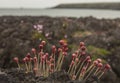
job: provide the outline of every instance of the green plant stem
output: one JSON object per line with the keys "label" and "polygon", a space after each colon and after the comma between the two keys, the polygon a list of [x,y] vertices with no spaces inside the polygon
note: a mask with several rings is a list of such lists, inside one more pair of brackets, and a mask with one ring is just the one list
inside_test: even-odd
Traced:
{"label": "green plant stem", "polygon": [[90,70],[94,65],[93,64],[86,70],[85,74],[89,72]]}
{"label": "green plant stem", "polygon": [[76,71],[74,70],[76,65],[76,62],[75,62],[72,67],[71,71],[70,72],[71,75],[76,73],[73,73]]}
{"label": "green plant stem", "polygon": [[54,60],[53,63],[54,66],[53,71],[54,72],[56,67],[55,66],[56,62],[55,64],[55,54],[53,52],[52,56]]}
{"label": "green plant stem", "polygon": [[21,69],[19,62],[17,64],[19,69]]}
{"label": "green plant stem", "polygon": [[60,52],[60,54],[58,58],[56,66],[55,71],[58,71],[59,65],[60,67],[60,62],[62,58],[62,52]]}
{"label": "green plant stem", "polygon": [[64,55],[63,55],[61,60],[60,63],[58,70],[59,71],[60,71],[63,63],[64,57]]}
{"label": "green plant stem", "polygon": [[43,61],[43,76],[45,76],[45,71],[46,73],[45,68],[45,61]]}
{"label": "green plant stem", "polygon": [[27,63],[25,62],[26,67],[27,71],[27,74],[29,70],[28,67]]}
{"label": "green plant stem", "polygon": [[[85,71],[82,76],[81,79],[83,79],[86,73],[86,71]],[[86,68],[87,69],[89,65],[89,63],[87,63]]]}
{"label": "green plant stem", "polygon": [[84,65],[85,61],[85,59],[81,64],[79,69],[76,75],[78,77],[82,67]]}
{"label": "green plant stem", "polygon": [[67,73],[70,74],[71,69],[73,65],[70,65],[70,66]]}
{"label": "green plant stem", "polygon": [[39,71],[41,75],[42,72],[42,62],[40,62]]}
{"label": "green plant stem", "polygon": [[103,72],[98,76],[98,80],[99,79],[103,76],[104,72]]}
{"label": "green plant stem", "polygon": [[91,70],[90,70],[88,74],[85,78],[84,81],[86,81],[89,76],[90,76],[93,71],[95,67],[94,65]]}
{"label": "green plant stem", "polygon": [[96,74],[99,70],[101,68],[97,68],[95,72],[94,73],[95,76]]}

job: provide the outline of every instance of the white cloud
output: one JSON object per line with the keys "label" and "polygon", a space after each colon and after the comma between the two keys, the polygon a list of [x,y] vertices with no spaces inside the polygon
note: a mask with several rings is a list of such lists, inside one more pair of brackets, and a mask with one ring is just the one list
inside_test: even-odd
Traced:
{"label": "white cloud", "polygon": [[0,0],[0,8],[38,8],[51,7],[57,5],[61,3],[72,3],[87,2],[106,2],[113,1],[111,2],[119,1],[120,3],[120,0]]}
{"label": "white cloud", "polygon": [[12,8],[41,8],[54,6],[60,3],[56,0],[0,0],[0,8],[5,8],[3,7]]}

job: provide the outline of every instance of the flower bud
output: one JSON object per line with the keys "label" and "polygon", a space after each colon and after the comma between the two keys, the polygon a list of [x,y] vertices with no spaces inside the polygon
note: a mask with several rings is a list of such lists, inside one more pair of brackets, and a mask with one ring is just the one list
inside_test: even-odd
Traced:
{"label": "flower bud", "polygon": [[45,53],[46,60],[47,59],[48,59],[49,54],[47,53]]}
{"label": "flower bud", "polygon": [[63,46],[65,48],[67,48],[68,44],[66,43],[64,43]]}
{"label": "flower bud", "polygon": [[83,50],[80,54],[82,55],[80,56],[85,56],[86,54],[85,50],[84,52]]}
{"label": "flower bud", "polygon": [[83,45],[80,49],[83,51],[87,50],[86,49],[85,45],[84,47]]}
{"label": "flower bud", "polygon": [[18,57],[14,57],[13,59],[17,64],[19,60]]}
{"label": "flower bud", "polygon": [[109,64],[106,64],[105,67],[105,69],[109,70],[111,68]]}
{"label": "flower bud", "polygon": [[103,61],[99,58],[97,59],[98,63],[101,63]]}
{"label": "flower bud", "polygon": [[91,63],[91,59],[90,59],[86,61],[89,63]]}
{"label": "flower bud", "polygon": [[26,57],[25,56],[26,62],[30,61],[30,58]]}
{"label": "flower bud", "polygon": [[63,52],[62,55],[67,56],[67,52]]}
{"label": "flower bud", "polygon": [[51,59],[54,57],[50,56],[50,60]]}
{"label": "flower bud", "polygon": [[72,55],[72,59],[75,59],[76,58],[76,54],[74,52]]}
{"label": "flower bud", "polygon": [[42,56],[42,62],[45,61],[46,57],[44,56]]}
{"label": "flower bud", "polygon": [[75,61],[74,63],[73,59],[70,65],[70,66],[74,65]]}
{"label": "flower bud", "polygon": [[87,56],[86,59],[86,61],[90,60],[90,56]]}
{"label": "flower bud", "polygon": [[63,51],[66,52],[68,51],[68,47],[66,47],[66,49],[65,47]]}
{"label": "flower bud", "polygon": [[29,58],[31,57],[30,53],[27,53],[26,57]]}
{"label": "flower bud", "polygon": [[62,52],[62,49],[60,48],[58,48],[58,52]]}
{"label": "flower bud", "polygon": [[36,54],[36,49],[35,48],[31,48],[33,49],[31,50],[33,54]]}
{"label": "flower bud", "polygon": [[25,63],[26,62],[26,58],[23,58],[23,60],[21,60]]}
{"label": "flower bud", "polygon": [[78,55],[79,51],[75,51],[75,54]]}
{"label": "flower bud", "polygon": [[45,46],[46,42],[47,41],[43,41],[42,40],[41,45]]}
{"label": "flower bud", "polygon": [[84,46],[85,45],[84,42],[80,42],[80,47]]}
{"label": "flower bud", "polygon": [[77,57],[75,60],[78,64],[79,60]]}
{"label": "flower bud", "polygon": [[95,60],[93,63],[95,67],[96,66],[98,65],[98,61]]}
{"label": "flower bud", "polygon": [[61,46],[62,45],[65,43],[64,40],[60,40],[59,42]]}
{"label": "flower bud", "polygon": [[30,61],[33,61],[33,58],[30,58]]}
{"label": "flower bud", "polygon": [[44,52],[39,52],[39,55],[40,57],[44,55]]}
{"label": "flower bud", "polygon": [[41,43],[39,46],[40,50],[43,49],[43,45]]}
{"label": "flower bud", "polygon": [[36,64],[37,61],[37,57],[34,57],[33,59]]}
{"label": "flower bud", "polygon": [[98,63],[98,67],[100,68],[104,66],[103,65],[102,63]]}
{"label": "flower bud", "polygon": [[81,73],[84,73],[86,69],[86,67],[83,67]]}
{"label": "flower bud", "polygon": [[52,53],[55,53],[56,51],[56,46],[54,44],[52,47]]}
{"label": "flower bud", "polygon": [[54,60],[52,57],[50,60],[51,63],[55,61]]}

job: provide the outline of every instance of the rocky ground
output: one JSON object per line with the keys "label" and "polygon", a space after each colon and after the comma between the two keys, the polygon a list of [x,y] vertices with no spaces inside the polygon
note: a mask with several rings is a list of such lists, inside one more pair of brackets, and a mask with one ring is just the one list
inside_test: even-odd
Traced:
{"label": "rocky ground", "polygon": [[[11,69],[3,70],[2,68],[2,71],[0,73],[0,82],[3,83],[84,83],[86,82],[78,81],[79,80],[74,81],[70,80],[70,78],[68,74],[66,72],[62,71],[56,72],[51,74],[47,77],[39,76],[39,77],[34,75],[34,73],[30,72],[29,73],[25,73],[25,71],[23,70],[19,70],[15,68],[13,68]],[[95,80],[91,81],[89,80],[85,83],[93,83],[99,81],[97,80],[93,77],[91,77]]]}
{"label": "rocky ground", "polygon": [[[16,66],[12,60],[13,57],[16,56],[23,58],[28,51],[33,47],[37,47],[41,39],[46,40],[49,44],[50,45],[55,44],[61,39],[65,39],[69,44],[69,51],[71,52],[77,48],[79,44],[80,41],[84,41],[85,42],[88,49],[88,52],[92,55],[93,59],[100,57],[101,58],[105,60],[103,61],[110,63],[112,70],[105,74],[100,83],[119,83],[120,81],[120,19],[111,19],[113,20],[107,19],[97,19],[92,17],[80,18],[71,18],[63,17],[59,18],[43,17],[32,17],[28,16],[22,17],[14,16],[2,16],[4,17],[0,17],[0,67],[6,69]],[[39,33],[34,29],[33,25],[43,25],[42,34],[41,32]],[[15,82],[18,83],[20,82]]]}

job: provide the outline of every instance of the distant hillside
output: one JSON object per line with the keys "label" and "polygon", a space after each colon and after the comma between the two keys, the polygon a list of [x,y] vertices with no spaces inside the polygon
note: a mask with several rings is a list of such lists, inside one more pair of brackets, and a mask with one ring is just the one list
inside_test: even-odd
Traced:
{"label": "distant hillside", "polygon": [[87,3],[73,4],[61,4],[53,8],[84,8],[89,9],[87,8],[92,9],[109,9],[120,10],[120,2],[118,3]]}

